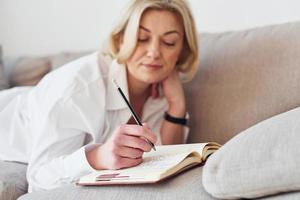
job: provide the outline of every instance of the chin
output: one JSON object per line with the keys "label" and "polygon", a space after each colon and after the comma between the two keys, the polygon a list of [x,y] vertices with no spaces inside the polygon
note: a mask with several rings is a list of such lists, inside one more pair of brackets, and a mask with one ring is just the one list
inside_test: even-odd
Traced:
{"label": "chin", "polygon": [[160,82],[166,78],[168,77],[164,74],[166,73],[161,72],[157,72],[155,73],[142,73],[136,74],[136,77],[138,80],[148,84],[151,84]]}
{"label": "chin", "polygon": [[146,77],[139,80],[142,81],[145,83],[150,84],[157,83],[163,80],[163,79],[151,77]]}
{"label": "chin", "polygon": [[155,79],[157,80],[153,80],[146,82],[149,84],[153,84],[162,82],[164,79]]}

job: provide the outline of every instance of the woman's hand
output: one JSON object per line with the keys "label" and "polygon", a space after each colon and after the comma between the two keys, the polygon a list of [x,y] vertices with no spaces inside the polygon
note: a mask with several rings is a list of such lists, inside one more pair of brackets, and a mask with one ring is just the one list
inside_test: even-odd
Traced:
{"label": "woman's hand", "polygon": [[[185,97],[181,81],[180,80],[179,75],[177,70],[173,70],[173,71],[166,79],[162,81],[162,88],[165,96],[168,102],[168,108],[167,113],[172,116],[179,118],[181,118],[185,117],[186,113]],[[162,144],[179,144],[184,142],[184,130],[182,125],[176,124],[165,120],[162,124],[161,131],[160,136],[161,134],[161,140]]]}
{"label": "woman's hand", "polygon": [[135,125],[127,125],[122,125],[116,129],[113,135],[103,145],[98,147],[87,153],[87,159],[91,166],[95,169],[117,169],[131,167],[140,164],[142,161],[142,157],[143,153],[151,151],[151,147],[145,140],[145,138],[154,143],[155,143],[157,139],[153,132],[149,128],[145,123],[143,126]]}
{"label": "woman's hand", "polygon": [[178,71],[175,68],[170,75],[164,80],[163,80],[161,84],[162,86],[163,92],[168,102],[169,107],[168,109],[168,113],[173,116],[178,117],[184,117],[186,113],[185,97],[181,81],[180,80]]}

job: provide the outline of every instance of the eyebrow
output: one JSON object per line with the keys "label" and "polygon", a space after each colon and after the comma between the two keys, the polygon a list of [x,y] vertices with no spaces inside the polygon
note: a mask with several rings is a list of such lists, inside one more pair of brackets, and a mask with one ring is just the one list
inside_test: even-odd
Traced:
{"label": "eyebrow", "polygon": [[[172,31],[165,32],[164,35],[175,34],[173,33],[180,35],[182,35],[176,30],[170,30]],[[150,33],[151,31],[148,29],[142,26],[139,26],[139,28],[145,31]]]}

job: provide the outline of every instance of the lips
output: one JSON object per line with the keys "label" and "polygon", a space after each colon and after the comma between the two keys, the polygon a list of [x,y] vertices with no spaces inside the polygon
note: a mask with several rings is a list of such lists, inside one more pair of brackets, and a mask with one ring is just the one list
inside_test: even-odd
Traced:
{"label": "lips", "polygon": [[151,63],[147,64],[142,64],[146,67],[152,69],[157,69],[162,67],[162,65],[160,64]]}

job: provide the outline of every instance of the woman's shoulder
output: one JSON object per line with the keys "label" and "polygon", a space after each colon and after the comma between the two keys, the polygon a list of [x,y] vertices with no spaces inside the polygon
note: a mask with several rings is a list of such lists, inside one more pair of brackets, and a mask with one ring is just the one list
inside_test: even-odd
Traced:
{"label": "woman's shoulder", "polygon": [[106,75],[105,74],[109,65],[109,62],[105,61],[103,56],[98,52],[94,52],[92,53],[84,56],[70,62],[62,66],[48,74],[47,73],[48,78],[52,78],[58,80],[59,82],[64,81],[75,81],[76,79],[80,79],[81,81],[88,82],[94,81]]}
{"label": "woman's shoulder", "polygon": [[[99,52],[94,52],[94,53],[81,57],[75,60],[70,62],[58,69],[58,73],[62,73],[67,78],[71,78],[69,79],[76,78],[80,78],[87,81],[91,81],[98,78],[102,75],[100,70],[99,69],[104,67],[105,68],[107,67],[105,66],[99,66],[99,62],[100,54]],[[100,64],[104,65],[104,62]]]}
{"label": "woman's shoulder", "polygon": [[77,78],[87,83],[90,82],[106,77],[109,72],[110,67],[109,67],[112,63],[113,62],[113,58],[106,54],[102,52],[97,51],[73,61],[61,67],[61,71],[65,71],[65,77],[69,77],[71,79]]}
{"label": "woman's shoulder", "polygon": [[98,52],[94,52],[94,53],[84,56],[68,63],[47,74],[38,84],[35,89],[41,91],[46,91],[53,94],[55,96],[59,96],[64,97],[71,96],[72,94],[87,90],[89,87],[93,87],[93,85],[99,85],[103,84],[103,80],[107,72],[109,67],[109,63],[104,61],[102,57]]}

